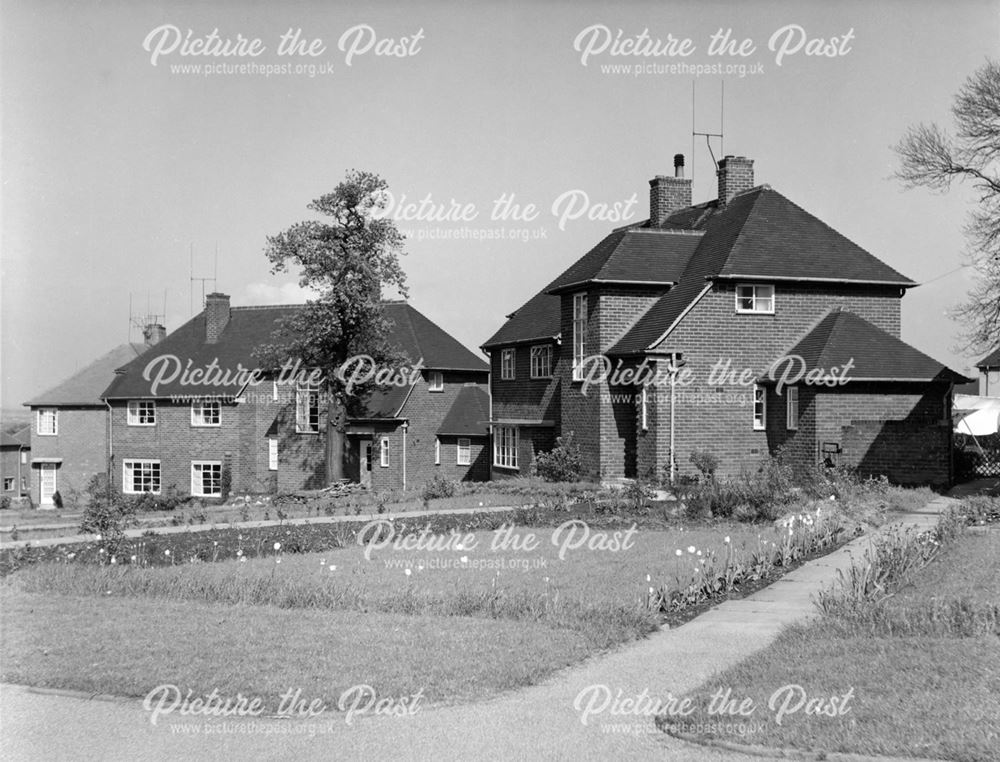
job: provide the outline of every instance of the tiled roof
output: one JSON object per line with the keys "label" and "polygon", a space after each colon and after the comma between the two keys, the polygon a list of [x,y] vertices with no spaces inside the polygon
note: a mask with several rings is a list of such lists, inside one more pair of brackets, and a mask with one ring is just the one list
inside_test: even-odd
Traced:
{"label": "tiled roof", "polygon": [[541,291],[518,310],[508,315],[508,319],[496,333],[482,345],[484,349],[513,342],[541,339],[549,339],[557,337],[560,333],[560,297]]}
{"label": "tiled roof", "polygon": [[0,447],[30,447],[30,426],[25,426],[19,430],[11,433],[4,432],[0,432]]}
{"label": "tiled roof", "polygon": [[[224,371],[231,371],[233,383],[218,385],[182,385],[180,379],[160,385],[155,396],[184,395],[236,395],[242,388],[235,377],[237,366],[247,369],[257,368],[255,350],[261,345],[273,343],[281,320],[301,309],[302,305],[261,307],[232,307],[229,320],[216,343],[205,343],[205,312],[200,313],[167,336],[147,356],[131,362],[106,390],[102,396],[111,399],[150,397],[150,382],[143,379],[143,370],[152,360],[165,355],[175,355],[186,366],[189,359],[193,368],[202,368],[214,363]],[[393,323],[392,341],[412,363],[422,359],[426,368],[465,370],[488,372],[488,367],[485,361],[468,349],[410,305],[400,302],[384,303],[385,316]]]}
{"label": "tiled roof", "polygon": [[150,348],[146,344],[121,344],[54,387],[23,404],[30,406],[103,406],[101,395],[115,377],[115,370],[131,362]]}
{"label": "tiled roof", "polygon": [[390,386],[384,389],[379,389],[371,393],[364,403],[365,412],[351,416],[353,420],[372,419],[394,419],[399,415],[402,407],[413,387],[409,386]]}
{"label": "tiled roof", "polygon": [[734,197],[724,208],[714,202],[683,210],[667,219],[666,225],[693,225],[704,234],[678,285],[657,301],[611,350],[610,354],[627,354],[641,352],[660,340],[699,296],[713,278],[724,278],[889,284],[908,287],[915,284],[777,192],[764,185]]}
{"label": "tiled roof", "polygon": [[[904,342],[851,312],[836,310],[828,314],[785,355],[801,356],[805,363],[805,370],[820,369],[827,371],[844,368],[850,362],[847,378],[851,381],[924,381],[937,380],[963,383],[969,380]],[[784,366],[776,368],[776,376],[780,379]],[[762,381],[771,380],[761,376]]]}
{"label": "tiled roof", "polygon": [[477,436],[488,436],[489,406],[489,396],[484,390],[477,386],[466,386],[461,389],[438,431],[438,435]]}
{"label": "tiled roof", "polygon": [[997,347],[994,351],[985,357],[975,365],[979,368],[987,368],[1000,367],[1000,347]]}
{"label": "tiled roof", "polygon": [[563,273],[545,289],[550,294],[592,281],[663,284],[673,284],[679,280],[689,259],[699,243],[700,234],[690,231],[633,227],[618,230],[612,233]]}

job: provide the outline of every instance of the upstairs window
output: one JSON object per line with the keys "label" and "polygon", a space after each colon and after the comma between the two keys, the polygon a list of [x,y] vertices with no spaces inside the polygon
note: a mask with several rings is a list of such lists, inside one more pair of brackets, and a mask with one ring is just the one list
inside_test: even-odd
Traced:
{"label": "upstairs window", "polygon": [[799,417],[799,404],[798,387],[793,386],[785,388],[786,400],[786,428],[789,430],[797,430]]}
{"label": "upstairs window", "polygon": [[587,330],[587,296],[584,292],[573,296],[573,354],[572,377],[574,381],[583,381],[583,365],[586,354]]}
{"label": "upstairs window", "polygon": [[551,367],[552,349],[550,345],[537,345],[530,348],[530,378],[547,378],[551,377]]}
{"label": "upstairs window", "polygon": [[198,400],[191,403],[191,425],[197,427],[216,427],[221,425],[221,402],[217,400]]}
{"label": "upstairs window", "polygon": [[155,426],[156,422],[156,409],[155,402],[151,400],[135,400],[127,402],[127,425],[132,426]]}
{"label": "upstairs window", "polygon": [[301,433],[319,433],[319,390],[317,386],[299,384],[296,389],[296,432]]}
{"label": "upstairs window", "polygon": [[443,374],[441,371],[429,371],[428,376],[428,389],[432,392],[438,392],[443,391],[444,387]]}
{"label": "upstairs window", "polygon": [[502,350],[501,357],[501,380],[513,380],[515,377],[515,350],[512,348]]}
{"label": "upstairs window", "polygon": [[736,289],[736,312],[744,313],[774,314],[775,308],[775,290],[773,285],[738,285]]}
{"label": "upstairs window", "polygon": [[47,436],[54,436],[58,434],[57,415],[57,410],[52,408],[37,410],[37,426],[36,430],[38,435]]}

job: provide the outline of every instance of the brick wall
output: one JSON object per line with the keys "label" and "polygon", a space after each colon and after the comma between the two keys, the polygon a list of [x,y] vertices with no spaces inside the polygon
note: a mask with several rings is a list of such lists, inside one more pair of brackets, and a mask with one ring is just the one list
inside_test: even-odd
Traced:
{"label": "brick wall", "polygon": [[[31,492],[32,486],[30,461],[31,457],[30,449],[26,448],[22,450],[16,447],[4,447],[0,452],[0,490],[5,480],[12,479],[13,483],[11,490],[2,490],[1,494],[11,498],[22,494],[31,495],[34,502],[38,503],[38,495]],[[25,462],[21,464],[21,452],[26,453]],[[23,477],[25,486],[22,491],[19,480]]]}
{"label": "brick wall", "polygon": [[[752,370],[751,378],[763,373],[772,361],[787,352],[831,307],[841,306],[898,337],[900,322],[900,302],[898,289],[877,287],[776,284],[775,315],[737,314],[735,310],[735,284],[717,282],[664,342],[663,351],[680,351],[693,382],[677,389],[675,432],[677,449],[676,460],[679,474],[697,474],[689,459],[695,449],[712,451],[720,458],[720,474],[735,474],[744,466],[751,466],[770,450],[768,431],[753,430],[753,384],[708,384],[710,370],[720,359],[732,361],[730,367],[738,377],[746,367]],[[669,438],[669,387],[657,394],[656,426],[653,443],[641,446],[638,473],[661,472],[666,452],[662,444]],[[784,401],[769,395],[769,421],[773,412],[784,425]],[[806,437],[797,434],[794,438],[802,445]],[[656,462],[647,461],[655,452]]]}
{"label": "brick wall", "polygon": [[552,349],[553,376],[548,379],[531,379],[530,374],[530,349],[537,344],[512,346],[515,353],[515,380],[501,380],[501,364],[502,348],[492,349],[490,355],[493,414],[495,419],[552,420],[558,425],[560,414],[561,374],[559,365],[567,360],[561,356],[564,347],[552,342],[539,342],[539,344],[549,344]]}
{"label": "brick wall", "polygon": [[[63,458],[56,471],[56,487],[65,503],[78,503],[93,475],[106,472],[107,464],[107,408],[88,407],[58,408],[57,417],[57,436],[38,435],[36,411],[32,409],[31,436],[31,458]],[[36,465],[31,472],[32,498],[37,504],[39,500],[38,469]]]}

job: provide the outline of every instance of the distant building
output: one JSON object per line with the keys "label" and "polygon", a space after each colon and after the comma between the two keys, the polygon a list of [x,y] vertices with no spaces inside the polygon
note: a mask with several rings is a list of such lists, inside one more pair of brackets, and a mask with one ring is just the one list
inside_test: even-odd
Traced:
{"label": "distant building", "polygon": [[1000,397],[1000,347],[999,347],[976,364],[980,372],[979,383],[979,395],[989,397]]}
{"label": "distant building", "polygon": [[31,495],[30,436],[30,427],[26,426],[22,429],[13,433],[0,433],[0,485],[2,489],[0,495],[10,498],[14,498]]}
{"label": "distant building", "polygon": [[24,403],[31,409],[33,416],[30,432],[32,500],[44,509],[53,507],[53,497],[57,491],[65,499],[81,494],[95,474],[105,473],[108,465],[108,408],[100,396],[114,378],[116,370],[142,354],[165,335],[164,326],[150,325],[144,330],[145,344],[129,343],[120,345],[54,387]]}

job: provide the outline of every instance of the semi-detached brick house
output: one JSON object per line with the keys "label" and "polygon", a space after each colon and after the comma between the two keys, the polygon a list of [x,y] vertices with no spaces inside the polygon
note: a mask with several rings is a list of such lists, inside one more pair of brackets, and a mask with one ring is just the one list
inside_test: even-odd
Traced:
{"label": "semi-detached brick house", "polygon": [[[247,384],[237,371],[256,369],[255,348],[273,343],[282,319],[302,306],[231,307],[227,294],[209,294],[204,311],[166,337],[152,353],[124,366],[103,395],[111,410],[112,476],[124,493],[161,493],[172,488],[185,495],[220,496],[224,470],[228,470],[233,493],[280,493],[322,487],[327,483],[325,460],[326,408],[319,388],[266,373],[263,382]],[[386,302],[383,309],[392,326],[392,341],[412,364],[424,368],[403,386],[386,386],[365,400],[365,413],[348,421],[344,463],[346,477],[378,490],[418,487],[438,474],[450,480],[483,480],[488,478],[488,368],[485,362],[407,303]],[[231,374],[208,383],[186,384],[183,370],[211,367]]]}
{"label": "semi-detached brick house", "polygon": [[22,497],[27,497],[31,495],[30,438],[30,426],[11,433],[0,432],[0,486],[2,490],[0,497],[5,497],[11,500]]}
{"label": "semi-detached brick house", "polygon": [[915,284],[767,185],[754,186],[752,160],[728,155],[718,163],[718,198],[693,206],[690,179],[683,178],[683,156],[676,156],[674,175],[650,179],[650,218],[615,230],[513,314],[482,347],[490,355],[494,476],[525,472],[536,452],[551,449],[556,436],[572,432],[589,471],[605,480],[670,474],[696,474],[690,454],[709,450],[721,460],[720,473],[732,475],[781,449],[797,467],[830,461],[903,482],[948,483],[951,479],[951,388],[965,379],[900,340],[900,298]]}
{"label": "semi-detached brick house", "polygon": [[144,343],[125,343],[98,358],[59,384],[25,403],[32,410],[31,441],[31,472],[29,476],[33,501],[42,508],[52,508],[56,491],[66,502],[75,502],[83,492],[94,475],[105,473],[107,469],[108,409],[100,395],[115,377],[116,369],[139,357],[166,334],[163,326],[152,324],[144,328]]}

